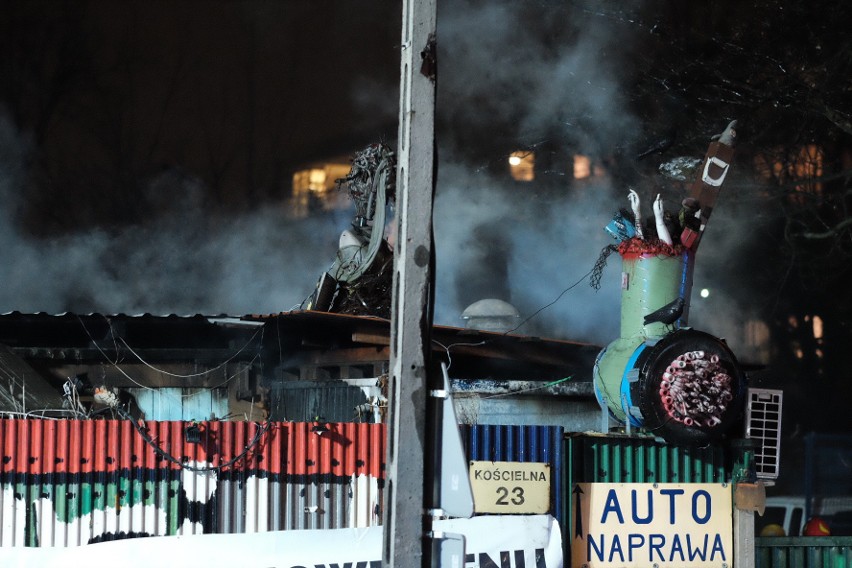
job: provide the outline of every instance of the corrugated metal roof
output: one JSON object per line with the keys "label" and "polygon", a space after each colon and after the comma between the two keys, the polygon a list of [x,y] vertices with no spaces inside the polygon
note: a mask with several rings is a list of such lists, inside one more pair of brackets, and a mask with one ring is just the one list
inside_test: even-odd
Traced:
{"label": "corrugated metal roof", "polygon": [[[390,327],[388,320],[373,317],[309,311],[296,311],[264,316],[252,315],[236,318],[225,316],[156,316],[145,314],[139,316],[92,314],[23,314],[15,312],[0,315],[0,341],[16,349],[32,348],[91,349],[93,344],[109,344],[118,354],[124,346],[115,342],[118,336],[134,349],[171,349],[195,349],[206,352],[213,359],[222,355],[215,349],[232,349],[235,341],[244,341],[260,331],[264,337],[264,348],[271,362],[299,356],[295,364],[317,366],[381,361],[389,359]],[[523,380],[554,380],[573,375],[576,380],[591,380],[591,370],[599,347],[584,343],[442,326],[434,326],[432,333],[433,352],[437,358],[452,360],[452,377],[458,379],[485,378]],[[43,353],[44,357],[80,359],[101,357],[98,353],[77,352]],[[261,329],[245,328],[239,322],[249,325],[263,323]],[[172,353],[178,359],[189,354]]]}

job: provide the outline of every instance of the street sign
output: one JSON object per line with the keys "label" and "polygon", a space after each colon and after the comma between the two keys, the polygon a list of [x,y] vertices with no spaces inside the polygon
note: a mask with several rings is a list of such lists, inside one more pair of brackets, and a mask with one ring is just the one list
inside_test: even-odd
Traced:
{"label": "street sign", "polygon": [[475,513],[523,514],[546,514],[550,508],[550,488],[551,480],[549,463],[527,462],[509,462],[471,461],[469,471],[471,484],[473,491]]}
{"label": "street sign", "polygon": [[581,483],[572,488],[571,499],[572,523],[570,534],[572,568],[622,568],[636,566],[662,568],[729,568],[733,563],[733,536],[732,491],[728,484],[690,483],[679,484],[657,483],[629,483],[625,484]]}

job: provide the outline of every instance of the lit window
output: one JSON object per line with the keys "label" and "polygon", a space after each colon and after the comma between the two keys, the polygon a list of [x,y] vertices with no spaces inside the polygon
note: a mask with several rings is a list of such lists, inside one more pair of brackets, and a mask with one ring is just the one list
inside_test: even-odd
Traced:
{"label": "lit window", "polygon": [[813,316],[813,333],[815,339],[821,339],[823,336],[823,319],[819,316]]}
{"label": "lit window", "polygon": [[592,167],[591,160],[588,156],[577,154],[573,158],[573,175],[574,179],[584,179],[590,177],[592,172]]}
{"label": "lit window", "polygon": [[325,169],[314,168],[309,170],[308,183],[308,189],[317,192],[323,192],[327,189],[325,183],[327,177]]}
{"label": "lit window", "polygon": [[335,163],[327,163],[318,165],[298,171],[293,174],[292,186],[291,213],[296,217],[305,217],[312,209],[329,210],[347,206],[348,202],[344,193],[333,191],[336,186],[336,180],[347,175],[350,168],[349,164]]}
{"label": "lit window", "polygon": [[532,181],[534,178],[534,168],[535,162],[534,157],[534,153],[530,151],[516,151],[509,156],[508,161],[511,175],[515,180],[522,181]]}

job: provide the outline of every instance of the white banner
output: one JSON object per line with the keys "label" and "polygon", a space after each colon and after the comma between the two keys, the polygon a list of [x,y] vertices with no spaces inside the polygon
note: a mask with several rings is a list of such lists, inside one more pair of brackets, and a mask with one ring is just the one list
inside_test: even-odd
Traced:
{"label": "white banner", "polygon": [[[382,526],[359,529],[298,530],[263,533],[177,536],[128,539],[68,548],[0,548],[0,563],[1,567],[66,568],[73,566],[101,567],[148,568],[153,565],[172,566],[202,566],[209,568],[381,568]],[[469,519],[454,519],[437,521],[433,530],[464,534],[466,538],[466,556],[463,568],[484,568],[496,566],[514,568],[562,568],[562,541],[558,523],[549,515],[526,516],[482,516]]]}

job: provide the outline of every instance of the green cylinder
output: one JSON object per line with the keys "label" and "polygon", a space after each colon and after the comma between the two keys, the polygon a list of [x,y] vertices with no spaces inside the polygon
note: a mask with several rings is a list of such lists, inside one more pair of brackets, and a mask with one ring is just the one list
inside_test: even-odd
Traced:
{"label": "green cylinder", "polygon": [[[689,258],[685,252],[683,256],[627,253],[622,256],[621,334],[621,339],[641,335],[647,337],[661,337],[672,330],[672,326],[659,322],[644,324],[644,317],[682,296],[688,306],[691,283],[687,281]],[[685,306],[684,312],[680,319],[680,327],[685,327],[688,310]]]}
{"label": "green cylinder", "polygon": [[[652,338],[652,343],[675,329],[686,325],[691,284],[691,255],[687,252],[677,255],[627,251],[622,253],[621,336],[608,345],[599,355],[595,365],[594,376],[595,391],[599,403],[609,409],[614,418],[625,423],[628,419],[626,411],[623,407],[626,373],[645,345],[648,338]],[[676,324],[667,324],[660,322],[644,323],[645,316],[667,305],[679,297],[684,298],[685,304],[683,313]]]}

